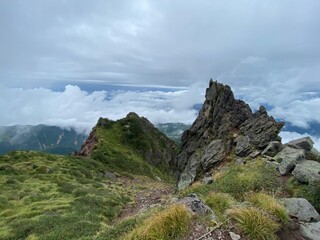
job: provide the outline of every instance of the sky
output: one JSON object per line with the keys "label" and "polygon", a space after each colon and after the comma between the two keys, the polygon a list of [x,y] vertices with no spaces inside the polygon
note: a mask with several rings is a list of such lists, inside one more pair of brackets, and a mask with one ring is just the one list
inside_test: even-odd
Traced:
{"label": "sky", "polygon": [[118,120],[132,110],[154,122],[181,122],[191,124],[198,114],[192,105],[204,102],[204,92],[210,78],[231,86],[237,98],[247,101],[255,111],[261,105],[266,105],[270,114],[300,129],[299,133],[291,131],[282,132],[285,141],[311,131],[314,139],[320,147],[319,133],[311,129],[320,122],[320,16],[320,1],[316,0],[258,0],[231,0],[227,1],[209,0],[185,1],[109,0],[0,0],[0,106],[2,110],[0,125],[29,124],[47,124],[75,128],[79,131],[89,132],[100,116]]}

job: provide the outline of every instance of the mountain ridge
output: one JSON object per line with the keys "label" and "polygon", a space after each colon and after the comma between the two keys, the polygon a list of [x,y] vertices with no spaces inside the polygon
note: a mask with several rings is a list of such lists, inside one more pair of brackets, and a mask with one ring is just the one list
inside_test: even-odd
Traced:
{"label": "mountain ridge", "polygon": [[79,150],[82,144],[86,138],[86,135],[77,133],[74,129],[65,129],[60,127],[41,124],[37,125],[17,125],[5,127],[4,126],[0,127],[0,154],[6,153],[10,151],[21,150],[35,150],[45,152],[63,154],[70,154],[75,151]]}

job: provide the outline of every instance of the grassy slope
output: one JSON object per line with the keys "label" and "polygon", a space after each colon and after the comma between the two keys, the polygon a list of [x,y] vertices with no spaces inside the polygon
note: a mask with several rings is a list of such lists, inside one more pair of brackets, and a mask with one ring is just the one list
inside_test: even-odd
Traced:
{"label": "grassy slope", "polygon": [[[97,135],[99,143],[91,158],[87,158],[53,155],[36,152],[18,151],[0,157],[0,239],[119,239],[122,234],[136,223],[136,219],[130,219],[115,225],[111,221],[118,216],[123,206],[134,200],[138,190],[151,184],[153,188],[157,184],[156,177],[172,181],[170,176],[164,166],[155,167],[147,164],[141,155],[130,146],[123,146],[122,141],[123,133],[121,124],[117,122],[109,128],[97,128]],[[103,176],[103,171],[111,171],[119,174],[130,181],[143,175],[146,180],[139,184],[129,186],[120,182],[111,182]]]}
{"label": "grassy slope", "polygon": [[[96,160],[105,164],[105,165],[109,170],[116,171],[120,173],[128,175],[132,174],[137,175],[144,175],[153,178],[158,177],[172,182],[172,177],[170,176],[168,167],[161,164],[155,167],[147,163],[146,161],[140,153],[141,150],[145,150],[152,147],[151,144],[157,136],[153,136],[146,134],[141,134],[143,130],[140,129],[139,122],[133,119],[126,119],[115,122],[111,121],[105,122],[103,127],[97,125],[96,130],[97,137],[99,142],[95,150],[91,153],[91,157]],[[124,130],[124,126],[126,126],[130,120],[131,120],[131,133],[129,134]],[[138,125],[132,130],[132,128],[136,125]],[[162,138],[163,133],[160,133]]]}

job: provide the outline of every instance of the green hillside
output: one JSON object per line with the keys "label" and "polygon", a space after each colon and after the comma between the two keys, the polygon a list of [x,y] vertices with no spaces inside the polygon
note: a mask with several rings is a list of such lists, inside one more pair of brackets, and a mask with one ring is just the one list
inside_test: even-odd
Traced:
{"label": "green hillside", "polygon": [[[143,118],[131,114],[125,119],[115,122],[104,119],[100,119],[94,131],[97,143],[88,157],[55,155],[33,151],[16,151],[0,156],[0,240],[31,239],[121,239],[121,236],[134,227],[142,219],[135,217],[125,219],[121,218],[121,212],[124,207],[135,203],[136,199],[142,191],[160,191],[173,188],[173,180],[168,170],[168,166],[159,155],[160,162],[149,162],[145,154],[160,150],[165,153],[166,149],[172,142],[152,126],[148,126]],[[135,131],[140,131],[137,136]],[[150,192],[150,196],[155,195]]]}

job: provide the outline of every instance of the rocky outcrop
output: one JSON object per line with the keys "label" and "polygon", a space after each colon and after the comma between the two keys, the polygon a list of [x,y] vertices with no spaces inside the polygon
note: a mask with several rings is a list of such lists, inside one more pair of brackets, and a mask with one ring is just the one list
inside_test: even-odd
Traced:
{"label": "rocky outcrop", "polygon": [[86,140],[83,144],[81,148],[79,153],[76,153],[76,155],[84,156],[88,156],[94,149],[95,147],[98,142],[96,134],[96,130],[94,129],[93,129],[90,134]]}
{"label": "rocky outcrop", "polygon": [[273,117],[269,117],[264,107],[260,107],[259,112],[253,113],[249,106],[243,101],[235,99],[230,87],[211,80],[206,91],[205,101],[199,115],[190,128],[183,133],[181,141],[181,150],[176,162],[175,166],[179,174],[179,178],[178,189],[186,187],[198,177],[223,160],[235,147],[235,152],[238,156],[245,157],[254,152],[264,150],[271,141],[280,141],[278,134],[284,124],[275,121]]}
{"label": "rocky outcrop", "polygon": [[252,145],[258,149],[264,149],[272,141],[281,141],[281,139],[278,135],[280,131],[284,124],[283,122],[276,122],[272,116],[268,116],[265,108],[261,105],[258,112],[255,113],[243,123],[240,127],[240,133],[244,135],[249,137]]}

